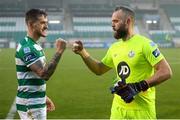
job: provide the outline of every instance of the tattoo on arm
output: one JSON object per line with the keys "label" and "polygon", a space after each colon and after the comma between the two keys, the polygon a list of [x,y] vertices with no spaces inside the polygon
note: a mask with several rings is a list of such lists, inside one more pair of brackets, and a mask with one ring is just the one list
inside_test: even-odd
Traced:
{"label": "tattoo on arm", "polygon": [[55,54],[48,64],[47,63],[44,67],[41,61],[37,61],[37,62],[30,66],[31,70],[35,72],[37,74],[42,78],[46,80],[48,80],[54,72],[56,68],[61,57],[61,54],[55,53]]}
{"label": "tattoo on arm", "polygon": [[45,78],[49,78],[54,72],[56,68],[56,67],[58,64],[61,57],[61,54],[55,53],[54,57],[51,59],[50,63],[45,66],[44,70]]}

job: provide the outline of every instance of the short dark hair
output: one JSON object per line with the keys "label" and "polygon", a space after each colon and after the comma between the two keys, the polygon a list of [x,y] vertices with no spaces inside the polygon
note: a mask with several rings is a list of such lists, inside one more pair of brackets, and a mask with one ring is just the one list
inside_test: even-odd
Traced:
{"label": "short dark hair", "polygon": [[26,12],[26,16],[25,17],[26,25],[29,21],[34,22],[38,20],[38,17],[42,16],[43,14],[46,18],[47,14],[44,10],[38,9],[30,9],[30,10]]}
{"label": "short dark hair", "polygon": [[135,13],[133,9],[127,6],[117,6],[114,11],[115,12],[121,10],[125,13],[126,16],[130,16],[134,21],[135,17]]}

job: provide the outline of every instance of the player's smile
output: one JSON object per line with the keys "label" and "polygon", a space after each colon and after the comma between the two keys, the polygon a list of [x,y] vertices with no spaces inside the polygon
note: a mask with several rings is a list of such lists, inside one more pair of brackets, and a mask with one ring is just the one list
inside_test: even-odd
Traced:
{"label": "player's smile", "polygon": [[41,31],[43,36],[47,36],[47,32],[48,28],[46,27],[44,27]]}

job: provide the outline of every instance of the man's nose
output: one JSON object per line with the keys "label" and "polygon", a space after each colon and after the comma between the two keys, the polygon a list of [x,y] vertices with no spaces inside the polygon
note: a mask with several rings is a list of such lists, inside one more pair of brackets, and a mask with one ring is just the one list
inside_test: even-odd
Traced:
{"label": "man's nose", "polygon": [[48,24],[45,24],[45,28],[49,29],[48,28]]}
{"label": "man's nose", "polygon": [[112,21],[112,27],[115,27],[114,23]]}
{"label": "man's nose", "polygon": [[112,23],[112,28],[115,29],[115,25],[113,24]]}

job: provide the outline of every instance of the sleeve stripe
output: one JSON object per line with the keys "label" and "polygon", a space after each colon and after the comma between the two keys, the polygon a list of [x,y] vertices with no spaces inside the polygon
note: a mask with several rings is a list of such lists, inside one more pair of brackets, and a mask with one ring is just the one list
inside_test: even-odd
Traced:
{"label": "sleeve stripe", "polygon": [[15,58],[16,65],[25,65],[25,64],[21,59],[17,58]]}
{"label": "sleeve stripe", "polygon": [[32,79],[37,78],[35,79],[40,79],[40,77],[38,75],[31,71],[27,71],[29,72],[17,72],[17,78],[20,79]]}
{"label": "sleeve stripe", "polygon": [[31,66],[31,65],[40,60],[41,60],[41,57],[37,59],[31,63],[27,65],[27,67]]}

